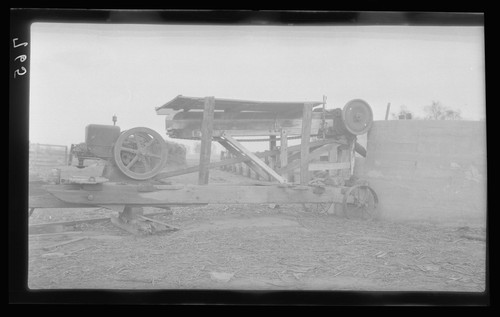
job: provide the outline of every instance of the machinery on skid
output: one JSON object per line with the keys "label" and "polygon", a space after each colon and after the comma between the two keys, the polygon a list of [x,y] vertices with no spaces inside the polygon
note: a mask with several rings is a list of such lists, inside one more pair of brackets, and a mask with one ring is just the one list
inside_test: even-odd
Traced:
{"label": "machinery on skid", "polygon": [[[342,209],[346,214],[353,213],[370,216],[378,205],[377,195],[366,182],[356,180],[353,176],[355,152],[365,157],[366,151],[357,141],[357,136],[367,133],[373,122],[372,110],[366,102],[360,99],[351,100],[341,109],[326,109],[326,100],[311,102],[271,102],[225,99],[210,97],[188,97],[180,95],[156,109],[157,114],[166,116],[166,131],[169,138],[200,140],[200,157],[198,166],[165,169],[168,159],[168,145],[160,134],[147,127],[137,127],[122,131],[118,126],[90,124],[85,129],[85,143],[71,145],[69,165],[56,169],[48,185],[44,185],[44,194],[30,196],[29,208],[100,206],[117,210],[119,214],[114,223],[132,232],[138,232],[129,229],[135,218],[148,219],[140,214],[143,206],[152,206],[166,208],[173,205],[274,203],[278,205],[316,203]],[[208,184],[209,169],[222,168],[233,164],[240,164],[260,178],[252,184]],[[173,183],[168,178],[189,173],[198,173],[198,184]],[[269,142],[269,149],[261,152],[251,152],[243,143],[255,140]],[[211,161],[211,142],[217,142],[226,150],[220,161]],[[299,144],[291,145],[291,140],[300,140]]]}

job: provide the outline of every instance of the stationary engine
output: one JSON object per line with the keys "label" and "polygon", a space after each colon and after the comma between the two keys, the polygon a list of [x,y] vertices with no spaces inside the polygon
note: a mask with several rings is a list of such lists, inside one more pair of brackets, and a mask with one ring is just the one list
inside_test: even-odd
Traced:
{"label": "stationary engine", "polygon": [[119,126],[91,124],[85,128],[85,142],[78,144],[71,144],[69,165],[71,165],[74,156],[76,156],[78,160],[78,167],[84,167],[84,159],[108,159],[113,157],[113,146],[120,135],[121,132]]}
{"label": "stationary engine", "polygon": [[81,168],[85,167],[84,160],[89,159],[100,159],[108,161],[122,173],[129,178],[137,180],[145,180],[153,177],[159,173],[165,165],[167,158],[167,151],[166,144],[161,135],[151,129],[143,127],[137,127],[121,132],[119,126],[91,124],[86,127],[85,142],[71,145],[69,165],[71,165],[74,157],[78,158],[78,163],[77,167]]}

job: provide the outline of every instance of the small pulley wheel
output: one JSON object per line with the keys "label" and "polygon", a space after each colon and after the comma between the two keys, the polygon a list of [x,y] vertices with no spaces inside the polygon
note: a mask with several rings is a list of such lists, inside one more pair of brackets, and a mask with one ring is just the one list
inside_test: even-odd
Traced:
{"label": "small pulley wheel", "polygon": [[342,111],[342,118],[346,129],[351,133],[355,135],[361,135],[367,133],[371,127],[373,122],[373,115],[372,110],[368,103],[363,100],[359,99],[355,99],[348,102],[344,107]]}
{"label": "small pulley wheel", "polygon": [[167,158],[167,149],[166,144],[161,135],[151,129],[143,127],[136,127],[122,132],[115,143],[113,151],[115,163],[120,171],[127,176],[136,180],[144,180],[149,179],[157,175],[165,166]]}
{"label": "small pulley wheel", "polygon": [[358,184],[348,188],[344,195],[343,202],[343,209],[345,217],[349,218],[353,218],[372,219],[376,217],[376,213],[378,204],[378,197],[374,190],[367,185]]}

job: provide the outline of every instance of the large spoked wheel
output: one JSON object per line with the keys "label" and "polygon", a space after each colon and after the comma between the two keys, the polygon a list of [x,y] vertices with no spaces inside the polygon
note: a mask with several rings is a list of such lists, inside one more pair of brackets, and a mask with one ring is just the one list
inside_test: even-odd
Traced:
{"label": "large spoked wheel", "polygon": [[127,176],[136,180],[145,180],[153,177],[159,173],[165,165],[167,158],[167,151],[166,144],[161,135],[151,129],[143,127],[137,127],[125,131],[119,136],[114,146],[114,160],[119,170]]}
{"label": "large spoked wheel", "polygon": [[344,195],[343,204],[343,209],[345,217],[350,218],[372,219],[377,218],[377,214],[378,198],[374,190],[370,187],[366,185],[356,185],[349,188]]}

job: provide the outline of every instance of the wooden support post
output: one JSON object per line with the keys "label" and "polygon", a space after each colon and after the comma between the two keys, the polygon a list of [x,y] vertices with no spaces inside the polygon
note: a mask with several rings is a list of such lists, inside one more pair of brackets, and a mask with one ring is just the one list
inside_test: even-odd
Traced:
{"label": "wooden support post", "polygon": [[67,163],[68,161],[68,148],[69,147],[65,146],[65,157],[64,162]]}
{"label": "wooden support post", "polygon": [[[231,172],[232,172],[232,167],[234,163],[233,163],[229,165],[228,166],[228,171]],[[230,153],[228,153],[228,156],[230,159],[234,158],[232,154]]]}
{"label": "wooden support post", "polygon": [[[338,146],[335,146],[329,151],[328,156],[328,162],[333,163],[337,163],[338,161]],[[329,174],[330,176],[334,176],[338,175],[338,171],[336,170],[329,170]]]}
{"label": "wooden support post", "polygon": [[139,207],[125,206],[122,212],[119,213],[119,217],[128,221],[132,220],[138,217],[138,216],[142,216],[144,213],[144,211],[142,207]]}
{"label": "wooden support post", "polygon": [[356,139],[354,139],[350,145],[349,148],[350,166],[350,176],[354,175],[355,156],[355,149]]}
{"label": "wooden support post", "polygon": [[353,168],[354,152],[354,142],[350,142],[346,147],[342,149],[340,161],[341,162],[349,163],[349,167],[345,168],[340,171],[340,175],[345,179],[349,179],[351,177]]}
{"label": "wooden support post", "polygon": [[309,103],[305,103],[303,110],[302,127],[301,150],[301,158],[300,177],[300,181],[301,185],[307,185],[309,181],[309,172],[308,168],[309,164],[309,147],[311,130],[312,118],[312,110],[313,104]]}
{"label": "wooden support post", "polygon": [[[287,166],[288,162],[288,134],[286,130],[282,129],[280,135],[280,156],[279,154],[280,160],[280,168],[283,168]],[[288,172],[282,172],[282,176],[289,181],[293,181],[292,176],[292,174]]]}
{"label": "wooden support post", "polygon": [[[223,151],[221,151],[220,156],[220,161],[224,161],[225,159],[225,152]],[[225,170],[225,166],[221,166],[220,169],[221,170]]]}
{"label": "wooden support post", "polygon": [[[272,151],[276,149],[276,136],[274,135],[270,135],[270,141],[269,143],[270,147],[270,151]],[[276,156],[270,156],[269,159],[269,165],[271,169],[276,170]],[[272,180],[271,176],[269,180],[272,181]]]}
{"label": "wooden support post", "polygon": [[211,152],[212,138],[213,127],[214,109],[214,103],[215,105],[214,97],[205,97],[203,118],[201,130],[200,164],[199,178],[198,181],[199,185],[203,185],[208,184],[209,176],[209,168]]}
{"label": "wooden support post", "polygon": [[388,103],[386,110],[385,120],[388,120],[390,109],[391,103]]}

